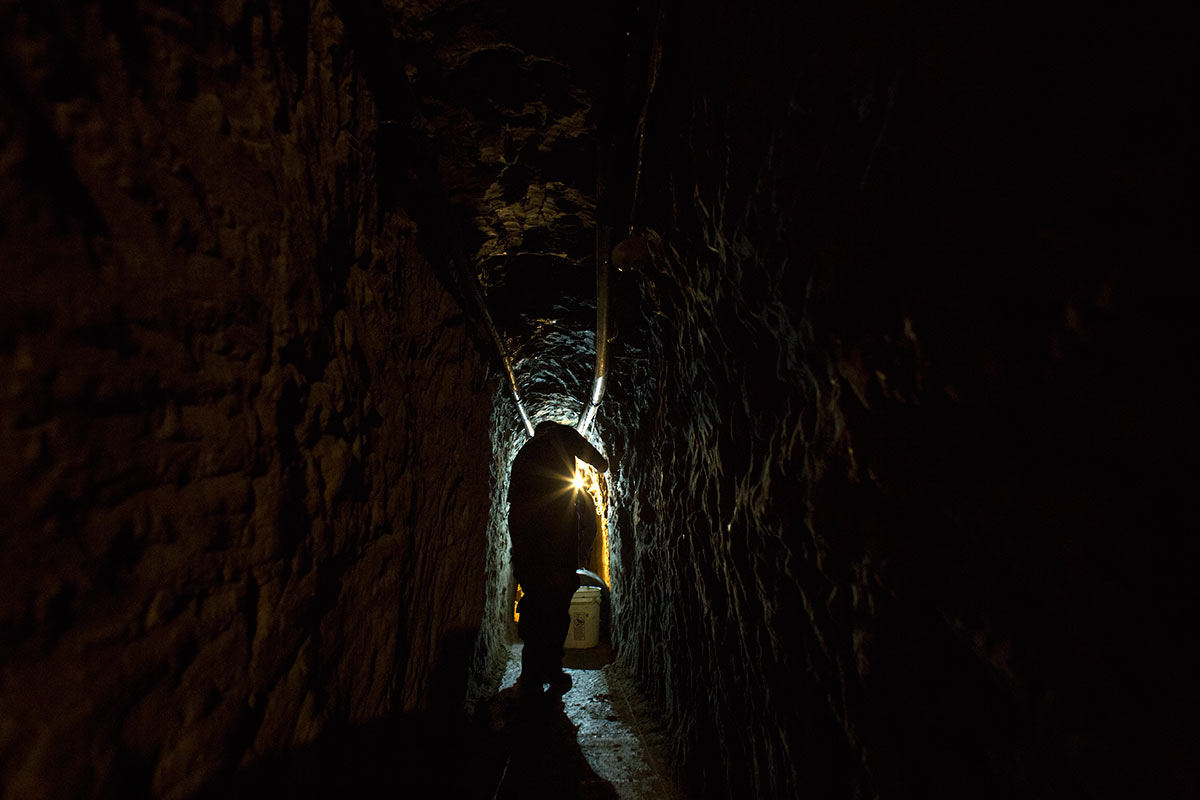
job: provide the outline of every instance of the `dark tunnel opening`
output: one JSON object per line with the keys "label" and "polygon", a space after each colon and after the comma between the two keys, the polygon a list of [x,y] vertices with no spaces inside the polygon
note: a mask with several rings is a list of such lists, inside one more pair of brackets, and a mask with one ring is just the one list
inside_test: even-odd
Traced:
{"label": "dark tunnel opening", "polygon": [[[530,420],[579,420],[594,384],[598,259],[611,258],[607,386],[588,438],[605,454],[611,669],[642,697],[686,797],[1194,797],[1198,784],[1193,523],[1196,252],[1190,198],[1196,58],[1180,3],[1074,12],[1038,4],[694,3],[547,4],[313,0],[307,4],[8,4],[0,13],[0,602],[0,795],[17,798],[250,796],[266,792],[491,796],[511,745],[490,726],[513,653],[513,588],[505,515],[509,465],[528,436],[473,291],[483,294]],[[539,735],[580,745],[571,720],[554,715]]]}

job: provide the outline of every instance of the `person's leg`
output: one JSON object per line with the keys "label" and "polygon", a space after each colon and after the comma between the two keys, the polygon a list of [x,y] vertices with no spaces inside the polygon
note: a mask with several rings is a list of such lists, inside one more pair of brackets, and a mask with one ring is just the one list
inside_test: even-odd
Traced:
{"label": "person's leg", "polygon": [[543,630],[545,626],[546,606],[548,599],[547,571],[544,553],[533,544],[540,538],[535,522],[515,514],[510,514],[509,527],[512,544],[512,560],[514,575],[523,593],[517,606],[518,618],[517,631],[523,643],[521,682],[526,688],[541,691],[544,642]]}
{"label": "person's leg", "polygon": [[565,642],[571,626],[570,604],[578,585],[578,577],[574,571],[561,570],[556,573],[548,594],[546,626],[546,638],[547,646],[541,655],[544,673],[551,682],[570,683],[563,670],[562,663]]}
{"label": "person's leg", "polygon": [[518,625],[518,633],[523,641],[522,656],[522,680],[540,685],[544,679],[544,661],[545,663],[547,604],[549,599],[547,587],[538,583],[531,583],[528,587],[521,585],[524,593],[518,605],[519,618]]}

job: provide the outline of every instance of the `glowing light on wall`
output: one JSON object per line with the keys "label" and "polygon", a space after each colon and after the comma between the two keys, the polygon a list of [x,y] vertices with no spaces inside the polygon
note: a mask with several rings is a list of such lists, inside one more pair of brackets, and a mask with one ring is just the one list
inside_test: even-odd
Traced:
{"label": "glowing light on wall", "polygon": [[[607,484],[596,469],[576,459],[576,472],[572,481],[574,491],[587,491],[591,497],[597,512],[600,543],[601,568],[599,573],[605,584],[611,587],[610,576],[609,537],[607,518]],[[518,584],[514,600],[513,617],[514,621],[519,621],[519,615],[516,610],[523,592]]]}
{"label": "glowing light on wall", "polygon": [[601,567],[600,576],[607,586],[611,587],[610,577],[609,542],[609,535],[607,519],[607,483],[596,469],[577,459],[576,464],[576,486],[585,490],[590,494],[598,515],[598,524],[601,543]]}

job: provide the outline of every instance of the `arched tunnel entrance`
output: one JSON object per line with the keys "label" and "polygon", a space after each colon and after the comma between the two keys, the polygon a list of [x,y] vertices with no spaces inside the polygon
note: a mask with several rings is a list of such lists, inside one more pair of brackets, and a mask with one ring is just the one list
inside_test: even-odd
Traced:
{"label": "arched tunnel entrance", "polygon": [[[1044,3],[588,3],[461,0],[178,3],[81,1],[0,8],[0,736],[0,791],[7,797],[484,796],[478,776],[505,772],[491,724],[511,656],[512,598],[504,514],[508,467],[528,433],[495,350],[502,343],[529,420],[577,420],[593,396],[596,349],[609,347],[607,387],[587,434],[607,454],[611,661],[661,731],[685,797],[1000,798],[1194,797],[1197,783],[1194,630],[1194,395],[1196,262],[1191,208],[1196,52],[1183,7],[1093,8],[1085,15]],[[597,260],[612,259],[608,332],[597,341]],[[556,715],[527,733],[578,743],[571,720]],[[495,337],[474,307],[476,285],[494,318]]]}

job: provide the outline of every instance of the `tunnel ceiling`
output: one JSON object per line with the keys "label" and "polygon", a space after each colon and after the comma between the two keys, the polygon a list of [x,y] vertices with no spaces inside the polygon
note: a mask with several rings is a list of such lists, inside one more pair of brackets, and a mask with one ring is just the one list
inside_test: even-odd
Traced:
{"label": "tunnel ceiling", "polygon": [[[436,160],[436,172],[451,208],[453,232],[465,239],[461,246],[494,306],[498,322],[515,323],[566,302],[573,305],[592,294],[592,242],[595,202],[595,141],[590,111],[595,99],[579,85],[568,63],[545,54],[529,52],[481,19],[473,23],[458,21],[466,30],[432,35],[433,46],[420,65],[409,68],[416,112],[423,127],[410,132],[426,138]],[[435,16],[427,21],[435,27],[448,22]]]}
{"label": "tunnel ceiling", "polygon": [[[426,221],[452,259],[450,282],[463,282],[462,268],[475,272],[491,314],[504,337],[523,392],[536,406],[539,395],[554,396],[555,416],[576,417],[586,398],[594,356],[597,223],[616,225],[619,242],[629,226],[636,120],[647,89],[647,54],[653,26],[652,10],[632,3],[574,9],[567,25],[553,4],[533,4],[517,13],[485,3],[386,7],[381,13],[393,35],[386,70],[404,68],[404,87],[395,98],[396,113],[381,130],[381,149],[420,147],[426,168],[397,175],[397,194],[416,193],[424,205],[442,210],[440,218]],[[471,307],[466,286],[460,286],[465,306]],[[598,188],[604,192],[604,207],[598,209]]]}

